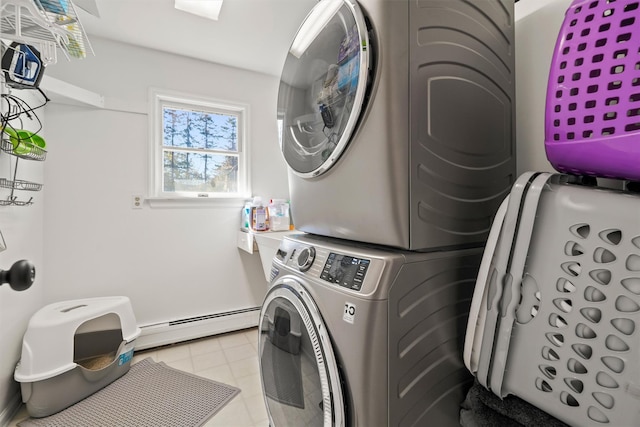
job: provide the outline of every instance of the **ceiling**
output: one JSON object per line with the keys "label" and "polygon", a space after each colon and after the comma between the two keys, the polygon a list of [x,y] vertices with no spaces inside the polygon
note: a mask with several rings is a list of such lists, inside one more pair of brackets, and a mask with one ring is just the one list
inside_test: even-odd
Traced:
{"label": "ceiling", "polygon": [[101,17],[96,17],[81,8],[88,0],[77,0],[79,19],[89,37],[96,36],[173,53],[225,65],[278,76],[293,38],[304,18],[318,0],[224,0],[218,21],[214,21],[174,9],[173,0],[94,0]]}

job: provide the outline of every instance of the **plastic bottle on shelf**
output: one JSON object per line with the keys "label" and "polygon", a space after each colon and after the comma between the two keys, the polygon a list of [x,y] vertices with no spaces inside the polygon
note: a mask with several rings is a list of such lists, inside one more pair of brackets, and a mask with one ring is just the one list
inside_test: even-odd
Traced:
{"label": "plastic bottle on shelf", "polygon": [[252,202],[250,201],[246,201],[242,209],[241,214],[241,230],[246,231],[248,231],[251,227],[252,204]]}
{"label": "plastic bottle on shelf", "polygon": [[269,212],[267,208],[263,204],[261,197],[254,197],[253,202],[251,209],[251,229],[255,231],[268,231],[270,227],[269,216]]}
{"label": "plastic bottle on shelf", "polygon": [[271,231],[286,231],[290,229],[289,203],[284,199],[271,199],[270,203],[268,207],[269,208]]}

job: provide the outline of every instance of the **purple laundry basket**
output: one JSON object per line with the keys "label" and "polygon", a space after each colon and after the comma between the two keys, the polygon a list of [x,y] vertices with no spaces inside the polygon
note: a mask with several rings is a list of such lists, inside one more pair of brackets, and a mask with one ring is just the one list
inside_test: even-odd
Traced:
{"label": "purple laundry basket", "polygon": [[555,169],[560,172],[640,181],[640,0],[574,0],[566,13],[556,45],[550,72],[547,90],[545,128],[545,146],[547,157]]}

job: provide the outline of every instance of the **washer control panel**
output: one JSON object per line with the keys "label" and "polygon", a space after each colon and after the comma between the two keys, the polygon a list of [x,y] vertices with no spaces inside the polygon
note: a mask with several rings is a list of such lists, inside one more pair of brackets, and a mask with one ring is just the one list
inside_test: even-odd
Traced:
{"label": "washer control panel", "polygon": [[358,258],[346,255],[330,252],[320,276],[321,279],[353,290],[360,291],[368,268],[371,262],[369,259]]}
{"label": "washer control panel", "polygon": [[400,263],[402,257],[395,255],[391,252],[381,252],[366,246],[354,244],[353,247],[340,244],[334,239],[304,235],[284,236],[273,260],[272,266],[271,283],[283,274],[292,274],[317,281],[327,285],[339,287],[350,292],[362,293],[368,295],[377,290],[385,267],[393,262],[397,258]]}

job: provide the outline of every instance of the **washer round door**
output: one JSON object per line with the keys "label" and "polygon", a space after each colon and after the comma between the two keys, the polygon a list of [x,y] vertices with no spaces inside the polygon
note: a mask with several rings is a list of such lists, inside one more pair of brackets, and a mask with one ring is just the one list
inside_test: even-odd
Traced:
{"label": "washer round door", "polygon": [[304,177],[313,177],[324,173],[339,159],[354,133],[365,102],[372,64],[370,52],[369,31],[363,13],[355,0],[321,0],[311,11],[299,29],[290,48],[283,68],[278,95],[278,120],[281,127],[280,144],[285,160],[294,173]]}
{"label": "washer round door", "polygon": [[261,308],[259,331],[259,349],[260,371],[264,397],[271,426],[297,425],[330,427],[331,426],[344,426],[345,420],[343,395],[336,361],[325,325],[315,304],[302,285],[295,280],[283,278],[270,289]]}

